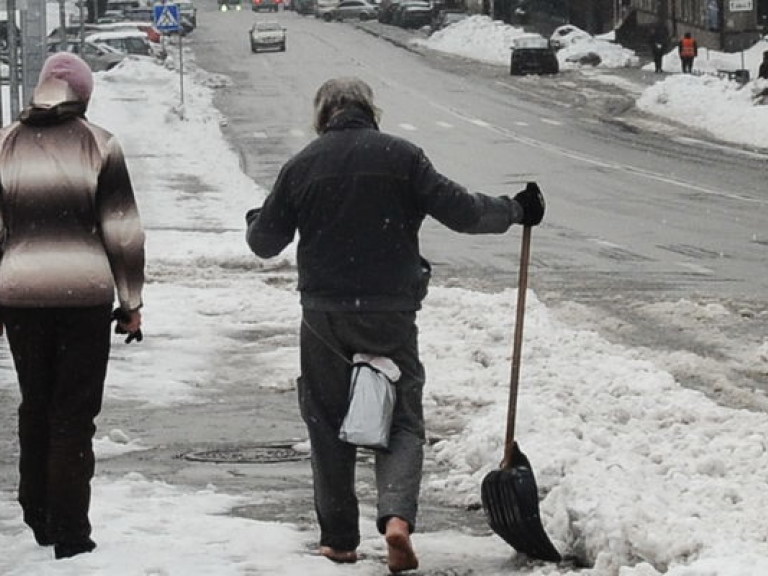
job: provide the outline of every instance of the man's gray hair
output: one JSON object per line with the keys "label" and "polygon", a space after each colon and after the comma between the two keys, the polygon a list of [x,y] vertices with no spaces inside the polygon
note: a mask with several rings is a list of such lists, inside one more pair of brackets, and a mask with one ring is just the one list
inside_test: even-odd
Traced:
{"label": "man's gray hair", "polygon": [[319,134],[324,132],[331,118],[342,109],[355,105],[370,113],[372,120],[378,124],[380,111],[373,103],[373,91],[369,85],[357,77],[342,77],[328,80],[317,91],[314,101],[314,130]]}

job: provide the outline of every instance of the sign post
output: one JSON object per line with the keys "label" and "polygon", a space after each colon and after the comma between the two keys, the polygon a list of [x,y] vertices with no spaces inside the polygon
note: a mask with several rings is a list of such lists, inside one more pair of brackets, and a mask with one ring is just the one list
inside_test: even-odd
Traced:
{"label": "sign post", "polygon": [[154,26],[160,33],[173,32],[177,32],[179,39],[179,61],[180,83],[180,98],[182,107],[184,103],[183,66],[183,53],[181,28],[180,21],[180,13],[178,5],[173,3],[162,3],[154,5],[153,9],[154,21]]}

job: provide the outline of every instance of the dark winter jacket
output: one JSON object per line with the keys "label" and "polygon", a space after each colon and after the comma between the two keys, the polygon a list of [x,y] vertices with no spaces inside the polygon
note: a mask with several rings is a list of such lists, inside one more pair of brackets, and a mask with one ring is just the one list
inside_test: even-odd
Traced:
{"label": "dark winter jacket", "polygon": [[426,292],[428,266],[419,253],[418,231],[427,214],[455,231],[467,233],[502,233],[523,216],[518,203],[508,198],[469,193],[463,187],[438,173],[420,148],[400,138],[380,132],[370,114],[356,107],[346,109],[330,120],[327,130],[293,158],[283,167],[271,192],[261,208],[248,212],[247,242],[255,254],[266,259],[279,254],[299,232],[297,255],[301,301],[304,308],[325,311],[417,311]]}
{"label": "dark winter jacket", "polygon": [[768,79],[768,60],[766,60],[761,63],[758,70],[758,78],[764,79]]}
{"label": "dark winter jacket", "polygon": [[112,304],[116,291],[122,309],[131,310],[141,307],[144,276],[144,236],[122,150],[113,135],[84,119],[85,104],[81,102],[64,101],[54,105],[34,106],[23,113],[21,119],[0,131],[0,228],[2,235],[0,266],[0,305],[10,307],[79,307]]}

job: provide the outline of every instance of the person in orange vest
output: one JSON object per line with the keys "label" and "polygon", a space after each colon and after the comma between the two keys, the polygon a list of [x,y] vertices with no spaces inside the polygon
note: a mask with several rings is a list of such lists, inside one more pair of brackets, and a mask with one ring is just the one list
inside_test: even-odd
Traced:
{"label": "person in orange vest", "polygon": [[697,42],[692,36],[691,32],[686,32],[678,45],[678,51],[682,66],[682,73],[691,73],[694,59],[697,55],[698,49]]}

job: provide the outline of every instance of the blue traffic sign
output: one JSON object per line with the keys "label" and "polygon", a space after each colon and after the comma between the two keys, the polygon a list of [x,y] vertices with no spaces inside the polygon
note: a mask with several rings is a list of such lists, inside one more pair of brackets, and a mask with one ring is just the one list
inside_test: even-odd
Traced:
{"label": "blue traffic sign", "polygon": [[164,4],[157,4],[153,6],[154,22],[154,27],[161,32],[172,32],[177,31],[181,28],[180,21],[180,16],[178,4],[169,3]]}

